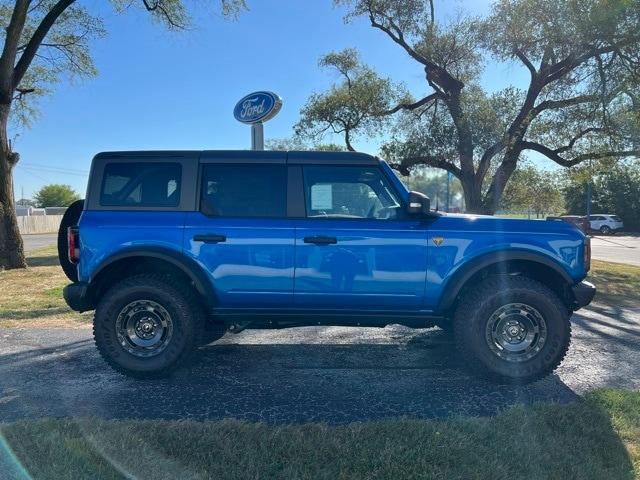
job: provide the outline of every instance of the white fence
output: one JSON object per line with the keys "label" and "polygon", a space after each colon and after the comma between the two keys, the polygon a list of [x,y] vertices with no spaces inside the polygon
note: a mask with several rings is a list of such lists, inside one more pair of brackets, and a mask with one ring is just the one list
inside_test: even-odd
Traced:
{"label": "white fence", "polygon": [[21,216],[17,217],[18,226],[21,234],[55,233],[57,232],[63,216],[61,215],[32,215],[30,216]]}

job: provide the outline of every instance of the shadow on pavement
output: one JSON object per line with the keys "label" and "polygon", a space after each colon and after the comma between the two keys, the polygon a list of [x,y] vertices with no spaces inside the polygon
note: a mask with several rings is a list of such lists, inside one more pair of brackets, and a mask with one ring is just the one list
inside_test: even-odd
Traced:
{"label": "shadow on pavement", "polygon": [[260,332],[251,332],[244,344],[232,344],[227,336],[221,342],[200,349],[191,363],[167,380],[137,381],[116,374],[99,358],[91,341],[85,339],[55,346],[0,355],[0,420],[39,416],[95,416],[109,418],[213,419],[229,418],[274,423],[322,422],[343,423],[402,416],[424,418],[441,418],[458,415],[484,416],[494,414],[512,405],[544,401],[565,402],[575,400],[578,396],[555,375],[532,385],[522,387],[495,385],[476,378],[464,371],[453,352],[453,345],[440,330],[429,330],[415,335],[407,342],[386,338],[387,343],[301,344],[258,343],[265,341]]}
{"label": "shadow on pavement", "polygon": [[60,265],[59,261],[58,256],[54,255],[47,256],[28,256],[27,261],[29,267],[54,266],[58,266]]}

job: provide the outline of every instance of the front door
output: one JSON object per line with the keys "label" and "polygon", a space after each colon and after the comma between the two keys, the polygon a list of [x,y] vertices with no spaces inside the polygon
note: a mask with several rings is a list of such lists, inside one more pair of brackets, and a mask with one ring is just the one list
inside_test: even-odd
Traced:
{"label": "front door", "polygon": [[408,218],[397,194],[381,169],[374,166],[302,165],[306,216],[296,222],[296,237],[294,302],[297,308],[321,308],[331,310],[347,309],[418,310],[423,307],[427,264],[427,239],[425,223],[417,219]]}
{"label": "front door", "polygon": [[204,266],[211,276],[217,297],[216,301],[219,308],[249,309],[275,307],[291,307],[293,302],[294,242],[294,223],[286,217],[286,204],[287,172],[285,164],[260,164],[222,163],[218,162],[202,164],[200,211],[187,214],[185,229],[185,250]]}

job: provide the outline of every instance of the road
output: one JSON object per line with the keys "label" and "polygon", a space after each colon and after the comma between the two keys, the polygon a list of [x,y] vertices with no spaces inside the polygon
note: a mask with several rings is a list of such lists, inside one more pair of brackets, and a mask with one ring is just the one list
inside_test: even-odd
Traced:
{"label": "road", "polygon": [[152,381],[135,381],[114,373],[99,357],[93,344],[90,329],[7,329],[0,332],[0,421],[49,416],[93,416],[110,418],[192,419],[199,420],[228,418],[279,423],[316,421],[338,423],[402,416],[422,418],[441,418],[454,415],[491,415],[510,405],[543,401],[571,402],[595,387],[640,388],[640,310],[613,309],[594,306],[574,317],[572,347],[557,373],[533,385],[521,387],[495,385],[471,376],[462,368],[447,337],[439,329],[413,330],[398,326],[376,329],[371,328],[315,327],[268,331],[246,331],[236,335],[228,334],[218,342],[200,349],[192,363],[169,379]]}
{"label": "road", "polygon": [[627,264],[631,265],[640,266],[640,236],[629,236],[616,235],[612,236],[598,236],[592,237],[592,257],[595,259]]}
{"label": "road", "polygon": [[25,252],[29,252],[41,248],[57,244],[57,234],[51,233],[53,234],[36,234],[22,235]]}

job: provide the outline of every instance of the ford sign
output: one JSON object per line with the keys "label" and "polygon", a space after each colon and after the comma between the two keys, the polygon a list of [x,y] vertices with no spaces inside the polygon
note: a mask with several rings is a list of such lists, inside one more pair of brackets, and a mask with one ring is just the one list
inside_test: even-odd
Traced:
{"label": "ford sign", "polygon": [[274,93],[266,91],[259,91],[248,95],[241,99],[234,108],[234,117],[240,122],[248,124],[254,124],[264,122],[276,116],[282,106],[282,101],[280,97]]}

